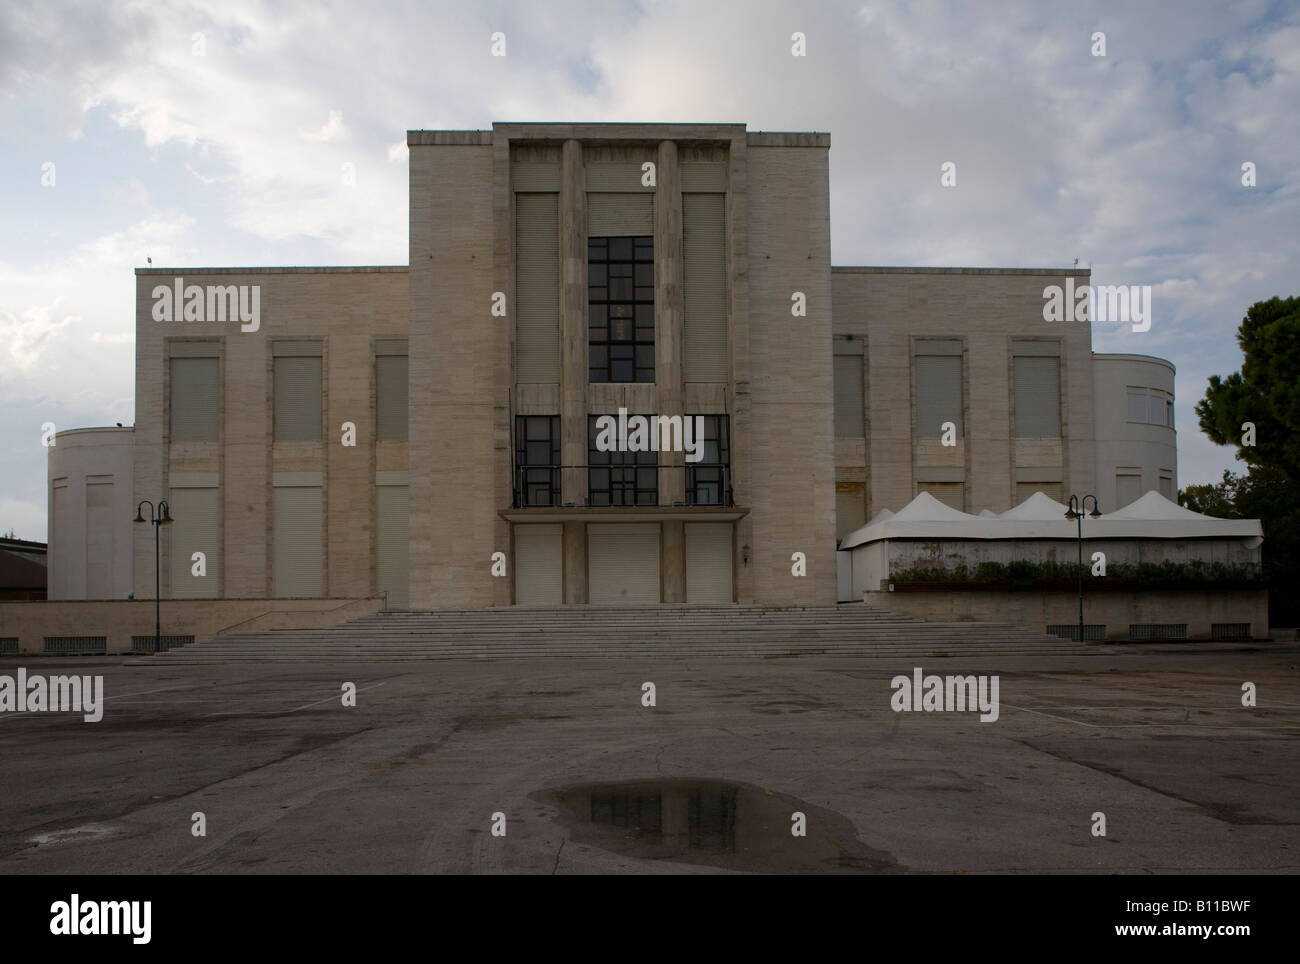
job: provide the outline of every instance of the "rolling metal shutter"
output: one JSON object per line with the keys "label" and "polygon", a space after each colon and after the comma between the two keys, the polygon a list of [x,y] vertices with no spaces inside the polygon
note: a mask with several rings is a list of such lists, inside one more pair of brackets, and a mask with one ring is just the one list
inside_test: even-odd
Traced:
{"label": "rolling metal shutter", "polygon": [[1133,473],[1127,474],[1121,473],[1116,475],[1116,504],[1112,510],[1125,507],[1138,499],[1142,494],[1142,479],[1140,474]]}
{"label": "rolling metal shutter", "polygon": [[516,198],[516,370],[518,383],[559,383],[561,362],[559,315],[559,203],[557,194],[518,194]]}
{"label": "rolling metal shutter", "polygon": [[[591,161],[586,164],[586,188],[588,192],[644,193],[649,194],[655,189],[642,184],[644,161]],[[646,152],[645,161],[653,161],[653,154]]]}
{"label": "rolling metal shutter", "polygon": [[841,539],[865,524],[864,484],[859,483],[836,483],[836,539]]}
{"label": "rolling metal shutter", "polygon": [[1055,501],[1064,503],[1066,497],[1063,493],[1063,484],[1059,482],[1017,482],[1015,488],[1015,495],[1016,505],[1021,504],[1037,492],[1041,492]]}
{"label": "rolling metal shutter", "polygon": [[404,355],[382,355],[376,357],[376,441],[408,441],[408,356]]}
{"label": "rolling metal shutter", "polygon": [[[52,484],[52,516],[49,522],[49,555],[47,571],[52,578],[48,592],[49,599],[62,600],[74,598],[70,585],[70,573],[79,548],[73,545],[71,535],[77,531],[75,521],[69,516],[71,499],[68,482],[65,478],[54,480]],[[84,591],[76,598],[85,598]]]}
{"label": "rolling metal shutter", "polygon": [[681,189],[683,193],[694,192],[725,192],[727,185],[727,162],[691,162],[687,161],[680,164]]}
{"label": "rolling metal shutter", "polygon": [[863,355],[835,355],[834,360],[834,412],[835,434],[836,438],[864,438]]}
{"label": "rolling metal shutter", "polygon": [[409,597],[408,582],[409,534],[408,485],[378,485],[377,490],[377,560],[377,589],[388,593],[388,607],[393,608],[407,608]]}
{"label": "rolling metal shutter", "polygon": [[274,488],[273,569],[274,598],[315,597],[323,596],[323,540],[322,491],[319,486],[280,486]]}
{"label": "rolling metal shutter", "polygon": [[619,193],[588,193],[588,233],[590,237],[621,236],[654,236],[653,194],[648,192],[639,194]]}
{"label": "rolling metal shutter", "polygon": [[725,195],[718,193],[683,194],[684,291],[683,342],[684,378],[686,382],[726,382],[728,375],[727,290],[726,263]]}
{"label": "rolling metal shutter", "polygon": [[112,510],[114,487],[112,483],[87,483],[86,490],[86,599],[113,599],[112,583],[113,563],[113,533],[114,529]]}
{"label": "rolling metal shutter", "polygon": [[318,354],[314,356],[278,356],[273,359],[274,405],[274,441],[322,441],[322,357]]}
{"label": "rolling metal shutter", "polygon": [[728,523],[685,523],[686,602],[696,604],[730,604],[733,600],[733,566],[732,525]]}
{"label": "rolling metal shutter", "polygon": [[1021,438],[1044,437],[1060,438],[1060,407],[1059,358],[1016,356],[1014,362],[1015,436]]}
{"label": "rolling metal shutter", "polygon": [[515,604],[521,606],[538,606],[561,605],[563,601],[563,576],[562,525],[513,525],[514,546]]}
{"label": "rolling metal shutter", "polygon": [[941,436],[943,422],[954,422],[958,439],[962,436],[962,360],[960,355],[917,355],[915,360],[916,398],[916,436],[923,438],[937,438]]}
{"label": "rolling metal shutter", "polygon": [[587,526],[589,588],[588,598],[592,604],[657,604],[660,600],[659,549],[659,524],[613,524],[592,523]]}
{"label": "rolling metal shutter", "polygon": [[219,426],[219,359],[215,357],[172,357],[170,361],[170,438],[172,442],[217,442]]}
{"label": "rolling metal shutter", "polygon": [[919,491],[928,493],[943,504],[960,511],[965,511],[964,500],[964,484],[960,482],[923,482],[918,484]]}
{"label": "rolling metal shutter", "polygon": [[[167,528],[170,550],[169,576],[170,598],[216,598],[219,594],[220,565],[219,488],[172,488],[168,495],[170,514],[174,520]],[[200,578],[192,575],[193,552],[204,552],[206,576]]]}

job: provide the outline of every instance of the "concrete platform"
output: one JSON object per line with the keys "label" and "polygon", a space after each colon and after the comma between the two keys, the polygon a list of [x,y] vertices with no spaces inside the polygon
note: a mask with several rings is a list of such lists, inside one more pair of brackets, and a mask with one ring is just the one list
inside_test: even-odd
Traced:
{"label": "concrete platform", "polygon": [[[743,862],[642,857],[561,813],[549,790],[589,783],[734,782],[807,808],[810,841],[828,824],[850,829],[868,860],[836,866],[897,873],[1296,873],[1300,865],[1300,647],[1274,646],[1141,646],[1083,655],[967,657],[961,659],[847,658],[648,660],[640,658],[187,665],[152,659],[5,658],[0,673],[104,674],[105,711],[99,724],[68,713],[0,713],[0,746],[5,789],[0,801],[0,872],[28,873],[687,872],[817,870],[790,857],[795,841],[785,820],[755,825],[754,811],[735,810],[748,849]],[[973,713],[892,712],[890,679],[920,666],[929,674],[998,674],[1001,716],[985,724]],[[1241,707],[1242,682],[1258,688],[1258,707]],[[342,683],[356,683],[357,706],[341,706]],[[641,706],[645,681],[656,683],[656,707]],[[1106,814],[1106,837],[1091,835],[1093,813]],[[206,815],[206,838],[190,833],[195,812]],[[505,814],[506,836],[492,836],[493,813]]]}

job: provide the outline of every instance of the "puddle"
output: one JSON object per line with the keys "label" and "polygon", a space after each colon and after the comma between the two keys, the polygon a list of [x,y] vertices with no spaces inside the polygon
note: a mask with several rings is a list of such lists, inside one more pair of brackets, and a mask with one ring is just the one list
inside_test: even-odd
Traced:
{"label": "puddle", "polygon": [[[858,840],[853,825],[844,816],[777,792],[742,783],[704,780],[664,780],[632,783],[577,785],[540,791],[530,796],[555,806],[573,841],[634,858],[708,865],[739,871],[771,873],[899,873],[903,871],[889,853],[873,850]],[[792,814],[798,810],[806,816],[806,837],[792,836]]]}

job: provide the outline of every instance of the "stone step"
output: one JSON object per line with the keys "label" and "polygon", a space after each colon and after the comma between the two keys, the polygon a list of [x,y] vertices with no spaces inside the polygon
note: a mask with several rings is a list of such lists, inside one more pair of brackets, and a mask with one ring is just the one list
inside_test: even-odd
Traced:
{"label": "stone step", "polygon": [[901,614],[856,604],[836,607],[772,608],[746,606],[718,607],[576,607],[533,609],[507,608],[447,612],[383,611],[366,614],[324,629],[233,633],[153,656],[171,662],[550,658],[677,659],[705,657],[759,658],[806,654],[892,658],[966,654],[982,656],[1051,654],[1088,651],[1086,646],[1007,624],[926,622]]}

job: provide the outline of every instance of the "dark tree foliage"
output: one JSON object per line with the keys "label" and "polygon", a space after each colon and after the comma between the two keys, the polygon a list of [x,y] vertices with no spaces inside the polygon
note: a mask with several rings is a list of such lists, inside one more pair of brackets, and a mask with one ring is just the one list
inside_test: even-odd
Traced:
{"label": "dark tree foliage", "polygon": [[[1239,458],[1250,466],[1274,467],[1294,482],[1300,483],[1300,392],[1296,391],[1300,376],[1300,297],[1274,298],[1251,305],[1238,330],[1237,341],[1244,354],[1242,369],[1223,378],[1211,375],[1205,397],[1194,407],[1201,428],[1216,444],[1236,446]],[[1255,426],[1255,445],[1243,445],[1244,424],[1248,422]]]}
{"label": "dark tree foliage", "polygon": [[[1205,396],[1195,407],[1201,429],[1217,444],[1233,445],[1250,470],[1241,476],[1227,470],[1218,484],[1190,486],[1179,493],[1179,503],[1195,511],[1223,518],[1259,518],[1264,528],[1263,567],[1270,586],[1270,623],[1275,626],[1300,626],[1300,478],[1300,297],[1274,298],[1251,305],[1238,330],[1237,340],[1245,356],[1241,371],[1224,377],[1212,376]],[[1243,444],[1247,421],[1254,425],[1254,445]]]}

